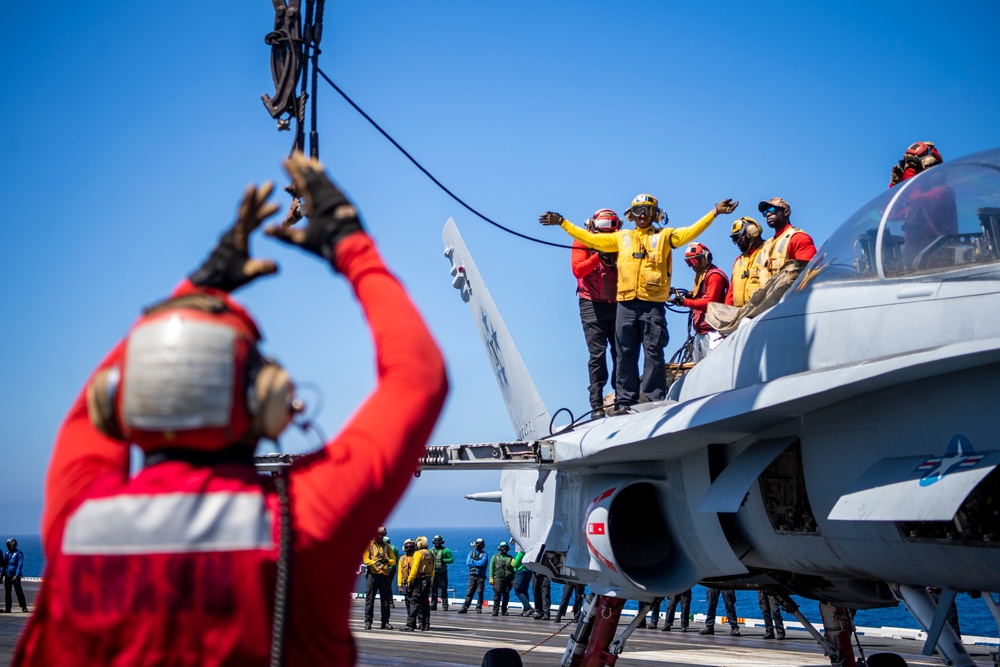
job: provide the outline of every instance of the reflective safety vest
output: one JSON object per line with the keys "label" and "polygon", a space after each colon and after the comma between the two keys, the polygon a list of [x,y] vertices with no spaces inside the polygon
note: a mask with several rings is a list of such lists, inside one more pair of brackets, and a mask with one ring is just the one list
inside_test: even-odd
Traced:
{"label": "reflective safety vest", "polygon": [[220,475],[209,468],[180,475],[169,473],[186,464],[170,462],[149,467],[123,486],[119,477],[97,482],[67,518],[59,546],[47,564],[46,583],[35,614],[43,613],[47,637],[28,632],[27,647],[31,664],[118,665],[267,665],[270,657],[278,540],[277,499],[269,482],[248,465],[242,472]]}
{"label": "reflective safety vest", "polygon": [[417,562],[417,568],[414,577],[416,578],[433,576],[435,571],[434,558],[428,549],[422,549],[415,552],[421,556],[415,559]]}
{"label": "reflective safety vest", "polygon": [[706,229],[715,218],[715,209],[688,227],[676,228],[666,227],[659,229],[652,227],[621,230],[611,233],[591,233],[564,220],[562,227],[569,235],[596,250],[618,253],[617,266],[618,274],[617,301],[638,300],[663,303],[669,300],[672,268],[671,261],[672,249],[691,241]]}
{"label": "reflective safety vest", "polygon": [[766,269],[765,262],[767,258],[766,253],[762,252],[767,242],[765,242],[752,251],[749,256],[741,254],[735,260],[732,273],[733,295],[733,306],[741,307],[750,301],[750,297],[763,285],[762,275],[766,275]]}
{"label": "reflective safety vest", "polygon": [[761,272],[760,286],[762,287],[788,263],[788,246],[791,238],[795,233],[803,231],[789,224],[780,235],[766,241],[762,247],[764,258],[764,268]]}

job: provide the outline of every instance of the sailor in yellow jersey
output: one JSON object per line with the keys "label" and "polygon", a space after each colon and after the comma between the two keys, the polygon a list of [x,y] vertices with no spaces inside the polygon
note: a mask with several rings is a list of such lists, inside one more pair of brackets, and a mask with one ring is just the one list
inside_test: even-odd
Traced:
{"label": "sailor in yellow jersey", "polygon": [[[618,285],[617,290],[616,340],[617,358],[615,385],[617,399],[615,412],[621,413],[640,400],[640,392],[645,399],[652,401],[663,400],[666,396],[666,380],[664,362],[664,349],[669,339],[664,314],[664,304],[670,297],[671,267],[671,250],[691,241],[708,228],[717,215],[733,213],[739,203],[729,199],[722,201],[695,223],[685,228],[657,227],[654,223],[668,221],[656,198],[648,194],[641,194],[634,198],[625,216],[636,224],[635,229],[596,234],[574,225],[557,213],[548,211],[538,219],[542,225],[559,225],[571,236],[593,249],[604,252],[617,252]],[[638,372],[638,362],[640,343],[644,360],[641,381]]]}
{"label": "sailor in yellow jersey", "polygon": [[763,286],[762,278],[766,276],[765,260],[767,255],[761,251],[764,244],[761,225],[752,218],[745,216],[734,221],[730,237],[741,253],[734,262],[731,279],[725,300],[726,305],[741,307],[747,303],[754,292]]}

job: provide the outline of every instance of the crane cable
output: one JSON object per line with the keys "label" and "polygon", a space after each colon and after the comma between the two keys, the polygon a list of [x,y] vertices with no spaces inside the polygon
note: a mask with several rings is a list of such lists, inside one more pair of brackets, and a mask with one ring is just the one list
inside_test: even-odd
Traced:
{"label": "crane cable", "polygon": [[415,166],[448,195],[466,209],[486,222],[508,233],[526,240],[553,247],[571,249],[572,246],[550,242],[532,237],[516,231],[496,222],[478,211],[456,195],[436,178],[425,168],[362,109],[338,86],[321,70],[316,70],[321,77],[346,101]]}

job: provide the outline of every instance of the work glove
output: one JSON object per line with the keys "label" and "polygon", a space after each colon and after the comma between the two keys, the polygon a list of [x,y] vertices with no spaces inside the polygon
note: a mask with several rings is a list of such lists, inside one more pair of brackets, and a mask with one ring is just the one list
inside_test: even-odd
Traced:
{"label": "work glove", "polygon": [[494,580],[491,578],[489,581],[490,586],[494,586]]}
{"label": "work glove", "polygon": [[716,215],[729,214],[737,209],[739,202],[731,199],[726,199],[715,205],[715,211]]}
{"label": "work glove", "polygon": [[547,211],[539,217],[539,221],[542,225],[549,226],[556,226],[561,225],[564,219],[559,213]]}
{"label": "work glove", "polygon": [[598,254],[602,263],[606,266],[611,267],[616,265],[617,259],[617,252],[605,252],[599,251]]}
{"label": "work glove", "polygon": [[897,184],[903,180],[904,173],[904,169],[902,165],[902,160],[897,165],[893,166],[891,172],[890,187]]}
{"label": "work glove", "polygon": [[357,211],[341,190],[331,181],[317,160],[305,158],[301,153],[297,152],[284,161],[283,165],[293,180],[296,193],[305,198],[305,214],[309,221],[307,228],[273,226],[266,229],[265,233],[269,236],[322,257],[332,264],[334,260],[336,245],[348,235],[363,230]]}
{"label": "work glove", "polygon": [[248,242],[250,234],[279,209],[278,204],[266,203],[273,189],[273,184],[269,182],[258,188],[255,184],[248,186],[241,201],[236,221],[223,235],[204,263],[188,277],[191,283],[199,287],[217,289],[230,293],[261,276],[276,273],[278,269],[273,261],[250,258]]}

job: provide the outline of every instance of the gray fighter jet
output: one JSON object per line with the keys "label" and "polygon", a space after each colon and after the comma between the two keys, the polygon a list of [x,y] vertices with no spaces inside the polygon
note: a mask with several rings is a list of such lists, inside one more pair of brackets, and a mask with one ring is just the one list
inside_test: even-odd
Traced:
{"label": "gray fighter jet", "polygon": [[[454,286],[471,309],[512,420],[516,441],[429,448],[423,469],[450,467],[502,468],[500,501],[503,519],[532,568],[562,581],[586,583],[596,595],[568,647],[562,664],[584,664],[583,649],[589,642],[617,654],[637,621],[615,638],[601,618],[612,614],[616,625],[624,598],[647,603],[702,583],[724,587],[766,587],[792,608],[791,593],[821,601],[828,632],[851,625],[840,608],[870,608],[904,603],[929,634],[927,652],[935,648],[955,665],[973,665],[943,618],[956,591],[983,595],[1000,624],[994,591],[1000,591],[1000,430],[1000,288],[1000,148],[939,165],[884,192],[856,212],[829,239],[776,306],[742,323],[714,352],[670,388],[670,400],[639,405],[636,413],[578,423],[556,431],[453,221],[447,222],[443,235]],[[854,664],[849,648],[812,630],[834,664]],[[944,589],[939,606],[926,594],[927,585]]]}

